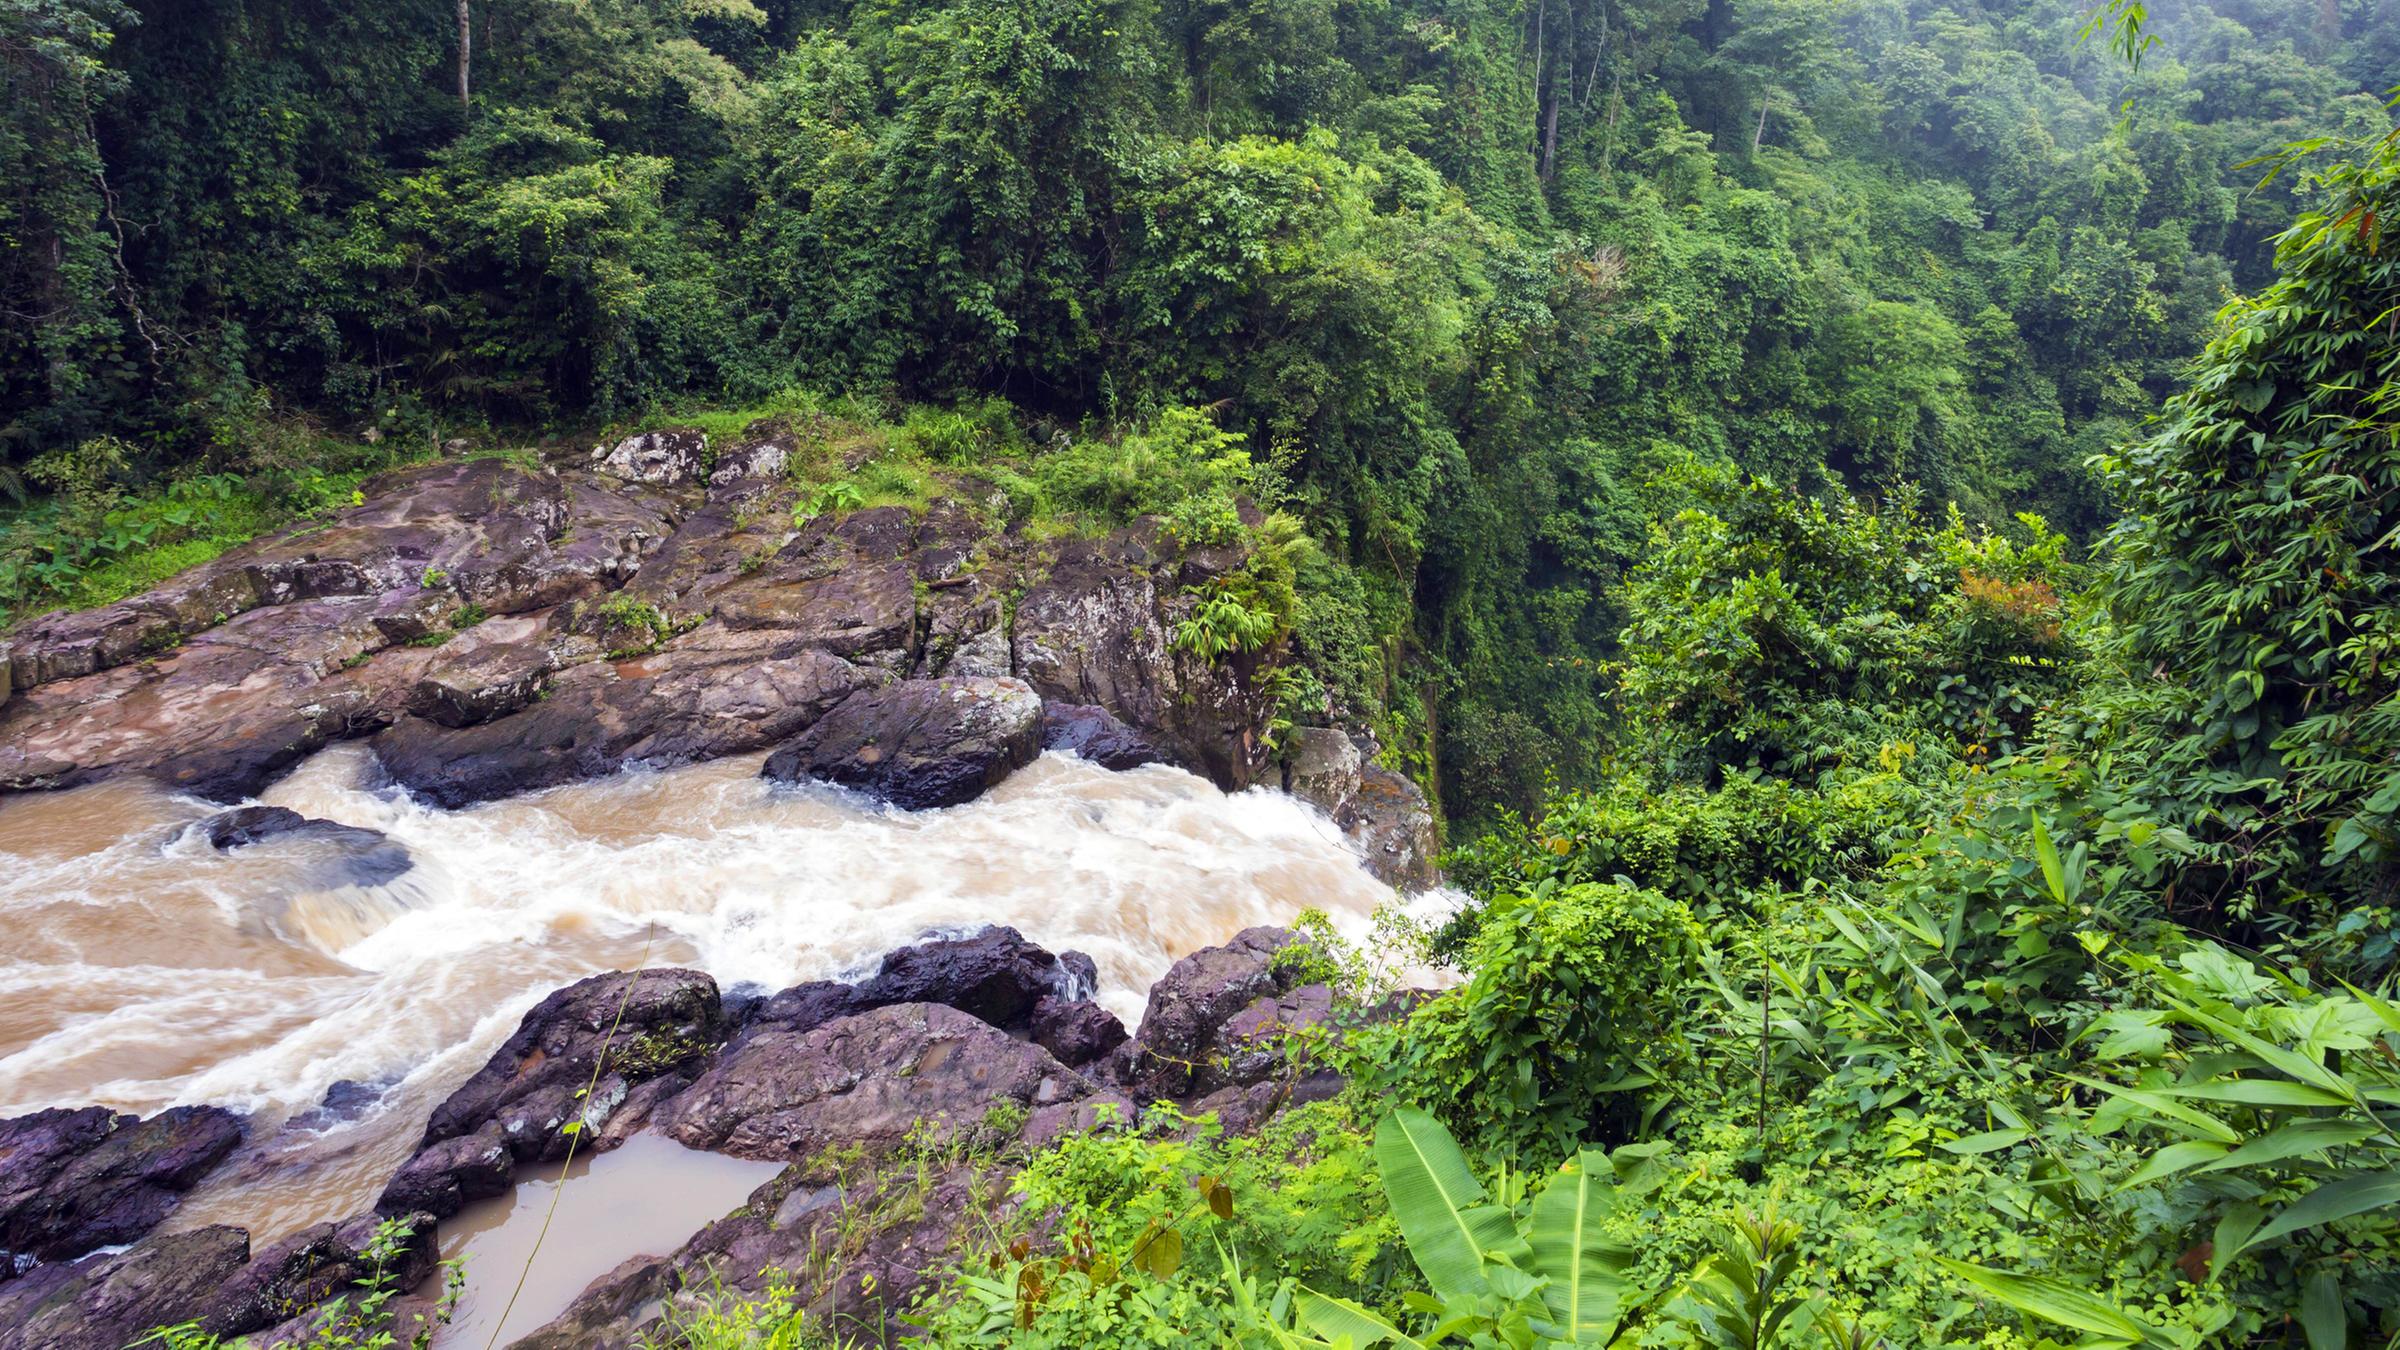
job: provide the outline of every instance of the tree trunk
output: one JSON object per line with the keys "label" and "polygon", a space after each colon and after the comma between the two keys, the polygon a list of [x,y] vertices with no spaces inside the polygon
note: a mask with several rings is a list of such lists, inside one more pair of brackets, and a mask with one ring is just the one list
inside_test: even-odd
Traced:
{"label": "tree trunk", "polygon": [[1770,87],[1762,92],[1759,114],[1749,152],[1749,157],[1754,159],[1760,148],[1763,137],[1763,131],[1774,90]]}
{"label": "tree trunk", "polygon": [[458,45],[457,62],[457,88],[463,114],[471,116],[472,23],[471,0],[457,0],[456,12]]}

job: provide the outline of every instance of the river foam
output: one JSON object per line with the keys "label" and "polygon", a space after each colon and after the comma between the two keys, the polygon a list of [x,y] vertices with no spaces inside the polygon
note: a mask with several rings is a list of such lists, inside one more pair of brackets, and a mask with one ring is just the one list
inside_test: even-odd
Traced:
{"label": "river foam", "polygon": [[1356,854],[1326,818],[1275,792],[1228,793],[1164,766],[1114,775],[1070,756],[1048,755],[980,801],[946,811],[906,814],[831,789],[769,785],[753,758],[614,777],[449,813],[375,786],[366,751],[351,745],[322,752],[261,797],[309,816],[380,831],[406,846],[416,865],[379,885],[357,885],[334,845],[297,836],[220,855],[188,827],[215,807],[126,783],[0,802],[0,1115],[92,1102],[134,1112],[208,1101],[253,1114],[253,1147],[175,1220],[243,1222],[260,1238],[359,1210],[411,1147],[430,1106],[475,1068],[544,992],[595,972],[646,965],[696,966],[730,989],[865,974],[884,952],[927,935],[1009,923],[1052,950],[1083,949],[1100,967],[1100,1000],[1132,1025],[1149,986],[1181,954],[1316,907],[1358,932],[1393,895],[1359,868]]}

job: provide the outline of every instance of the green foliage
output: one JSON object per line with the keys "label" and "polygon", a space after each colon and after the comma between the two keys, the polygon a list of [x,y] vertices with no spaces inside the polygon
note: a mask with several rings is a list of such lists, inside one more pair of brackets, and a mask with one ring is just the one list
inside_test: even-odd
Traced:
{"label": "green foliage", "polygon": [[1471,973],[1459,991],[1421,1007],[1403,1022],[1360,1032],[1350,1072],[1376,1091],[1435,1110],[1480,1149],[1538,1166],[1570,1154],[1579,1140],[1629,1138],[1640,1115],[1641,1092],[1686,1060],[1684,1007],[1699,970],[1702,931],[1685,904],[1620,881],[1563,885],[1547,880],[1524,892],[1490,897],[1461,962]]}
{"label": "green foliage", "polygon": [[2400,354],[2388,320],[2400,302],[2400,261],[2383,247],[2382,223],[2400,204],[2400,146],[2389,135],[2321,173],[2325,204],[2300,218],[2277,242],[2278,281],[2262,294],[2228,306],[2187,391],[2169,404],[2158,434],[2107,461],[2134,519],[2113,550],[2110,597],[2132,663],[2177,672],[2180,699],[2140,735],[2157,742],[2163,793],[2199,807],[2192,827],[2231,887],[2308,894],[2387,891],[2400,866],[2400,780],[2391,769],[2400,752],[2400,578],[2381,557],[2400,528],[2400,385],[2393,373]]}

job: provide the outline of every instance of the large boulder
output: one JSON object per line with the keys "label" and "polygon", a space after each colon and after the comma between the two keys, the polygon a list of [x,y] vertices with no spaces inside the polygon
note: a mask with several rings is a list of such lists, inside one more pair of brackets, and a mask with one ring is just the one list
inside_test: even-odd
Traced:
{"label": "large boulder", "polygon": [[1046,998],[1087,1000],[1097,987],[1096,965],[1088,955],[1070,951],[1060,957],[1027,940],[1013,927],[993,926],[968,936],[927,941],[888,953],[875,976],[856,987],[849,1006],[856,1010],[906,1003],[937,1003],[955,1008],[1003,1030],[1025,1030],[1037,1005]]}
{"label": "large boulder", "polygon": [[704,643],[627,661],[580,666],[550,681],[547,696],[516,715],[457,729],[412,716],[376,736],[372,744],[379,762],[394,781],[435,805],[451,809],[517,793],[611,774],[632,763],[671,766],[764,749],[812,724],[852,694],[887,677],[815,648],[777,656],[770,649],[712,648]]}
{"label": "large boulder", "polygon": [[700,972],[667,969],[596,976],[554,992],[524,1016],[519,1027],[480,1070],[432,1112],[420,1150],[378,1200],[379,1213],[424,1210],[446,1218],[467,1200],[493,1193],[502,1166],[492,1146],[503,1148],[512,1164],[559,1161],[579,1133],[586,1148],[603,1145],[602,1130],[639,1084],[696,1065],[718,1044],[724,1031],[717,985]]}
{"label": "large boulder", "polygon": [[1040,751],[1042,704],[1030,687],[1015,679],[943,678],[907,681],[854,694],[766,761],[765,776],[784,781],[816,779],[859,790],[912,810],[952,806],[973,800],[1037,757]]}
{"label": "large boulder", "polygon": [[1068,752],[1111,771],[1124,771],[1168,761],[1165,754],[1103,707],[1052,703],[1044,707],[1043,749]]}
{"label": "large boulder", "polygon": [[1439,885],[1439,827],[1422,791],[1406,776],[1369,763],[1362,772],[1360,790],[1351,805],[1345,827],[1362,852],[1364,864],[1378,879],[1406,893]]}
{"label": "large boulder", "polygon": [[1223,946],[1202,949],[1178,961],[1151,989],[1140,1029],[1124,1056],[1129,1087],[1140,1100],[1195,1100],[1231,1087],[1261,1083],[1288,1067],[1282,1042],[1294,1029],[1323,1023],[1330,1015],[1333,1001],[1322,985],[1303,995],[1299,963],[1284,956],[1300,940],[1287,929],[1257,927],[1245,930]]}
{"label": "large boulder", "polygon": [[0,1123],[0,1279],[6,1279],[26,1258],[54,1262],[81,1256],[101,1247],[129,1243],[149,1232],[179,1205],[184,1195],[241,1142],[242,1118],[219,1107],[174,1107],[144,1120],[99,1108],[51,1109]]}
{"label": "large boulder", "polygon": [[1192,589],[1239,559],[1186,557],[1171,577],[1181,583],[1163,591],[1156,571],[1173,560],[1154,531],[1131,530],[1100,540],[1063,543],[1049,571],[1019,599],[1014,610],[1013,668],[1046,702],[1105,708],[1179,763],[1231,791],[1253,785],[1271,762],[1267,736],[1276,697],[1270,682],[1259,676],[1283,655],[1279,652],[1235,653],[1218,660],[1203,659],[1173,644],[1172,635],[1198,605]]}
{"label": "large boulder", "polygon": [[1002,1102],[1027,1109],[1073,1103],[1093,1094],[1094,1086],[1040,1048],[948,1006],[918,1003],[894,1005],[834,1020],[805,1033],[769,1029],[734,1046],[657,1115],[669,1134],[684,1145],[756,1159],[792,1162],[853,1145],[880,1154],[925,1125],[943,1133],[971,1126]]}
{"label": "large boulder", "polygon": [[1297,727],[1283,737],[1285,790],[1339,820],[1348,812],[1359,793],[1365,761],[1356,743],[1346,733],[1326,727]]}

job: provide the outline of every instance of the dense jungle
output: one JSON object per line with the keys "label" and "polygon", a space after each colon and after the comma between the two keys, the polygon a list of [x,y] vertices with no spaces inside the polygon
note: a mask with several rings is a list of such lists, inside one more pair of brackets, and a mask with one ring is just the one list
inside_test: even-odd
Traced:
{"label": "dense jungle", "polygon": [[[460,1345],[1136,1347],[2400,1347],[2400,86],[2400,0],[876,0],[0,0],[0,864],[0,1271],[0,1346]],[[666,1141],[777,1168],[584,1274],[531,1326],[475,1310],[497,1249],[434,1245],[462,1207]],[[707,897],[492,922],[510,972],[452,985],[459,917],[626,887]],[[246,1209],[241,1191],[356,1126],[379,1171]],[[366,1006],[367,971],[379,1026],[451,1001],[441,1032],[298,1044],[300,1024]],[[265,1040],[213,1040],[254,977],[317,983]],[[264,871],[225,872],[252,845],[346,870],[337,915]],[[260,944],[189,958],[133,898],[196,883],[171,925]]]}

